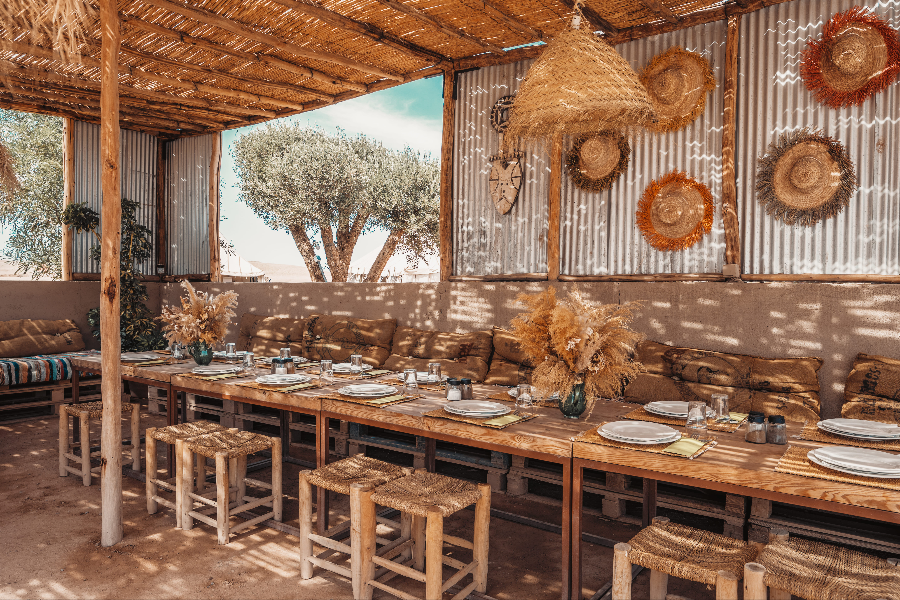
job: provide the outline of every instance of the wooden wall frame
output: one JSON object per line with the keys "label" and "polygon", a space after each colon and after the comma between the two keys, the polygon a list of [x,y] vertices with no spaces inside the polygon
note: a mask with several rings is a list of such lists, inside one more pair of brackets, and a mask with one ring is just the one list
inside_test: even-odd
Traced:
{"label": "wooden wall frame", "polygon": [[[725,271],[732,275],[740,274],[741,256],[736,174],[736,106],[738,75],[738,59],[741,15],[728,16],[725,58],[723,96],[722,179],[722,208],[725,245]],[[736,266],[729,269],[730,264]]]}
{"label": "wooden wall frame", "polygon": [[208,192],[209,212],[208,228],[209,232],[209,267],[210,281],[217,282],[221,281],[221,270],[219,236],[220,208],[220,199],[219,195],[221,168],[221,147],[222,143],[221,132],[216,132],[212,134],[212,148],[209,171],[209,188]]}
{"label": "wooden wall frame", "polygon": [[455,131],[454,125],[457,81],[457,71],[450,69],[444,71],[443,88],[443,112],[440,175],[439,239],[440,243],[439,255],[440,259],[440,281],[448,281],[452,275],[453,261],[452,216],[452,186]]}
{"label": "wooden wall frame", "polygon": [[163,276],[168,274],[168,250],[167,189],[168,180],[167,163],[167,148],[168,140],[158,139],[157,158],[156,218],[156,229],[157,233],[156,244],[156,275]]}
{"label": "wooden wall frame", "polygon": [[[74,138],[75,120],[71,118],[63,118],[63,211],[74,202],[75,184],[74,149],[75,145]],[[63,224],[61,234],[61,280],[71,282],[73,274],[73,254],[74,232],[68,227]]]}

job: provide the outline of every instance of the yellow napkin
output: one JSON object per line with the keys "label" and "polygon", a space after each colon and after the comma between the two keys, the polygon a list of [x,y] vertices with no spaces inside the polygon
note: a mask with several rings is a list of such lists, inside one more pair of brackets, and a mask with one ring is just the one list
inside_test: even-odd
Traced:
{"label": "yellow napkin", "polygon": [[128,366],[142,366],[161,365],[168,364],[168,359],[159,359],[137,363],[133,363]]}
{"label": "yellow napkin", "polygon": [[693,438],[687,437],[683,437],[683,438],[665,448],[665,452],[686,457],[691,457],[704,446],[706,442]]}
{"label": "yellow napkin", "polygon": [[226,374],[213,376],[199,376],[199,378],[208,381],[215,381],[225,379],[241,377],[243,376],[235,373]]}
{"label": "yellow napkin", "polygon": [[740,423],[749,417],[749,413],[730,412],[729,415],[731,421]]}
{"label": "yellow napkin", "polygon": [[367,401],[367,403],[374,404],[380,404],[392,402],[405,398],[404,394],[398,394],[400,395],[395,395],[377,399]]}
{"label": "yellow napkin", "polygon": [[374,370],[364,373],[364,375],[369,376],[376,376],[388,373],[389,373],[393,372],[389,370],[385,370],[381,369],[383,370]]}
{"label": "yellow napkin", "polygon": [[269,391],[288,392],[295,391],[317,386],[316,383],[307,382],[307,383],[298,384],[286,387],[282,387],[280,388],[272,386],[261,386],[261,388]]}
{"label": "yellow napkin", "polygon": [[494,418],[484,421],[484,424],[494,426],[500,426],[507,425],[522,419],[520,415],[511,414],[498,417]]}

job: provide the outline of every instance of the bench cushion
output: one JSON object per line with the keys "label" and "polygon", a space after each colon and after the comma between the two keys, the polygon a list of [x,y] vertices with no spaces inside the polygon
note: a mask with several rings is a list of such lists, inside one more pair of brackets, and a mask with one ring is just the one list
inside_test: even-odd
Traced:
{"label": "bench cushion", "polygon": [[71,379],[73,370],[69,358],[75,352],[55,355],[40,355],[28,357],[0,359],[0,386],[12,386],[33,383],[60,381]]}
{"label": "bench cushion", "polygon": [[239,336],[236,349],[253,352],[257,357],[272,356],[278,356],[280,348],[289,347],[293,356],[302,356],[304,348],[303,343],[307,320],[284,317],[270,317],[248,313],[244,313],[241,319]]}
{"label": "bench cushion", "polygon": [[439,362],[442,366],[442,373],[450,377],[469,378],[477,382],[484,381],[488,371],[488,364],[492,349],[492,336],[490,331],[481,331],[461,334],[401,326],[396,328],[393,341],[393,352],[384,364],[384,368],[400,371],[406,368],[414,368],[421,371],[427,371],[429,362]]}
{"label": "bench cushion", "polygon": [[845,400],[841,413],[844,418],[855,418],[900,424],[900,360],[887,357],[859,353],[845,384],[844,396]]}
{"label": "bench cushion", "polygon": [[361,319],[339,316],[313,314],[308,317],[304,342],[303,356],[314,361],[329,359],[335,362],[347,362],[353,354],[360,354],[364,363],[380,367],[390,355],[392,341],[396,327],[396,319]]}
{"label": "bench cushion", "polygon": [[523,352],[518,339],[514,333],[495,326],[493,330],[493,338],[494,352],[485,382],[486,384],[514,386],[523,383],[530,383],[534,367],[532,358]]}
{"label": "bench cushion", "polygon": [[787,393],[810,391],[820,391],[817,374],[824,361],[818,358],[783,358],[773,359],[737,354],[715,352],[685,348],[674,348],[664,353],[663,358],[669,365],[672,375],[686,381],[716,385],[736,387],[765,391]]}
{"label": "bench cushion", "polygon": [[0,358],[7,358],[30,357],[35,355],[54,354],[83,350],[85,346],[80,330],[72,320],[36,320],[25,319],[21,320],[0,321]]}

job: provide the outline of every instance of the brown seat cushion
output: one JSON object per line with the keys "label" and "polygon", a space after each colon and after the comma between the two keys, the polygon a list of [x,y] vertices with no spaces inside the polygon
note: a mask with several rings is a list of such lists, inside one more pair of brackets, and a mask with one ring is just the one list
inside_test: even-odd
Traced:
{"label": "brown seat cushion", "polygon": [[672,376],[670,364],[664,360],[664,353],[676,347],[648,340],[643,340],[635,346],[634,360],[642,364],[647,373]]}
{"label": "brown seat cushion", "polygon": [[0,321],[0,358],[13,358],[24,357],[42,354],[55,354],[83,350],[85,346],[80,330],[72,320],[36,320],[25,319],[21,320]]}
{"label": "brown seat cushion", "polygon": [[329,359],[336,362],[348,362],[352,354],[360,354],[364,363],[380,367],[390,354],[391,344],[396,327],[396,319],[360,319],[338,316],[314,314],[308,317],[306,329],[307,333],[304,343],[303,356],[311,360]]}
{"label": "brown seat cushion", "polygon": [[488,364],[492,349],[492,336],[490,331],[481,331],[462,334],[398,326],[394,335],[392,354],[384,364],[385,368],[398,371],[407,368],[415,368],[421,371],[427,371],[429,362],[440,362],[442,366],[442,373],[452,377],[466,377],[478,382],[484,381],[488,371]]}
{"label": "brown seat cushion", "polygon": [[277,356],[281,348],[289,347],[293,356],[302,356],[303,350],[303,338],[306,327],[306,319],[299,319],[284,317],[269,317],[246,313],[241,317],[239,336],[237,344],[237,350],[249,351],[260,357],[265,356]]}
{"label": "brown seat cushion", "polygon": [[845,400],[841,413],[844,418],[859,418],[900,424],[900,360],[874,355],[859,353],[845,384],[844,396]]}
{"label": "brown seat cushion", "polygon": [[785,358],[771,359],[745,355],[700,350],[688,348],[674,348],[664,353],[663,358],[669,364],[672,375],[686,381],[723,386],[745,388],[754,390],[787,393],[810,391],[819,392],[817,372],[824,362],[818,358]]}
{"label": "brown seat cushion", "polygon": [[523,352],[518,339],[513,332],[495,327],[493,331],[493,340],[494,352],[485,382],[486,384],[515,386],[521,383],[530,383],[534,367],[532,358]]}
{"label": "brown seat cushion", "polygon": [[819,394],[814,391],[784,393],[708,384],[679,380],[662,375],[647,373],[641,373],[625,388],[624,401],[643,405],[653,401],[683,401],[700,400],[709,403],[713,393],[721,393],[729,395],[729,409],[736,412],[758,411],[767,415],[774,414],[783,415],[787,419],[793,421],[818,421],[821,413]]}

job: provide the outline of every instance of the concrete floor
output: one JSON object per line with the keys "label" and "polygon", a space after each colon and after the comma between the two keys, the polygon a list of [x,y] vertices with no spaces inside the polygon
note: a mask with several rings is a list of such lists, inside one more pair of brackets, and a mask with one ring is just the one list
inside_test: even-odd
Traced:
{"label": "concrete floor", "polygon": [[[7,507],[0,523],[0,598],[249,598],[334,599],[351,597],[349,581],[319,569],[311,580],[300,580],[295,537],[271,529],[253,528],[233,537],[230,544],[219,547],[213,530],[202,524],[187,532],[175,528],[172,512],[162,507],[156,515],[147,515],[143,483],[128,477],[123,480],[125,539],[112,548],[100,548],[99,483],[85,488],[75,476],[59,478],[57,463],[58,417],[50,417],[0,425],[0,505]],[[500,599],[556,599],[560,597],[560,535],[495,518],[491,521],[488,595]],[[588,598],[611,577],[612,549],[584,544],[584,594]],[[558,524],[561,518],[559,507],[495,493],[491,501],[495,508]],[[586,531],[623,542],[632,537],[637,527],[588,516]],[[286,523],[297,525],[297,466],[287,465],[284,478]],[[463,510],[447,520],[446,532],[471,539],[473,511]],[[715,597],[705,586],[673,580],[668,591],[701,600]],[[349,513],[345,497],[332,495],[331,523],[340,522]],[[634,599],[647,598],[648,572],[643,573],[635,580]],[[396,578],[392,583],[412,594],[422,594],[421,584]],[[164,424],[162,417],[142,414],[142,427]],[[266,481],[270,473],[266,470],[254,473],[254,477]],[[454,549],[461,561],[468,558],[464,552]],[[375,598],[391,597],[376,591]]]}

